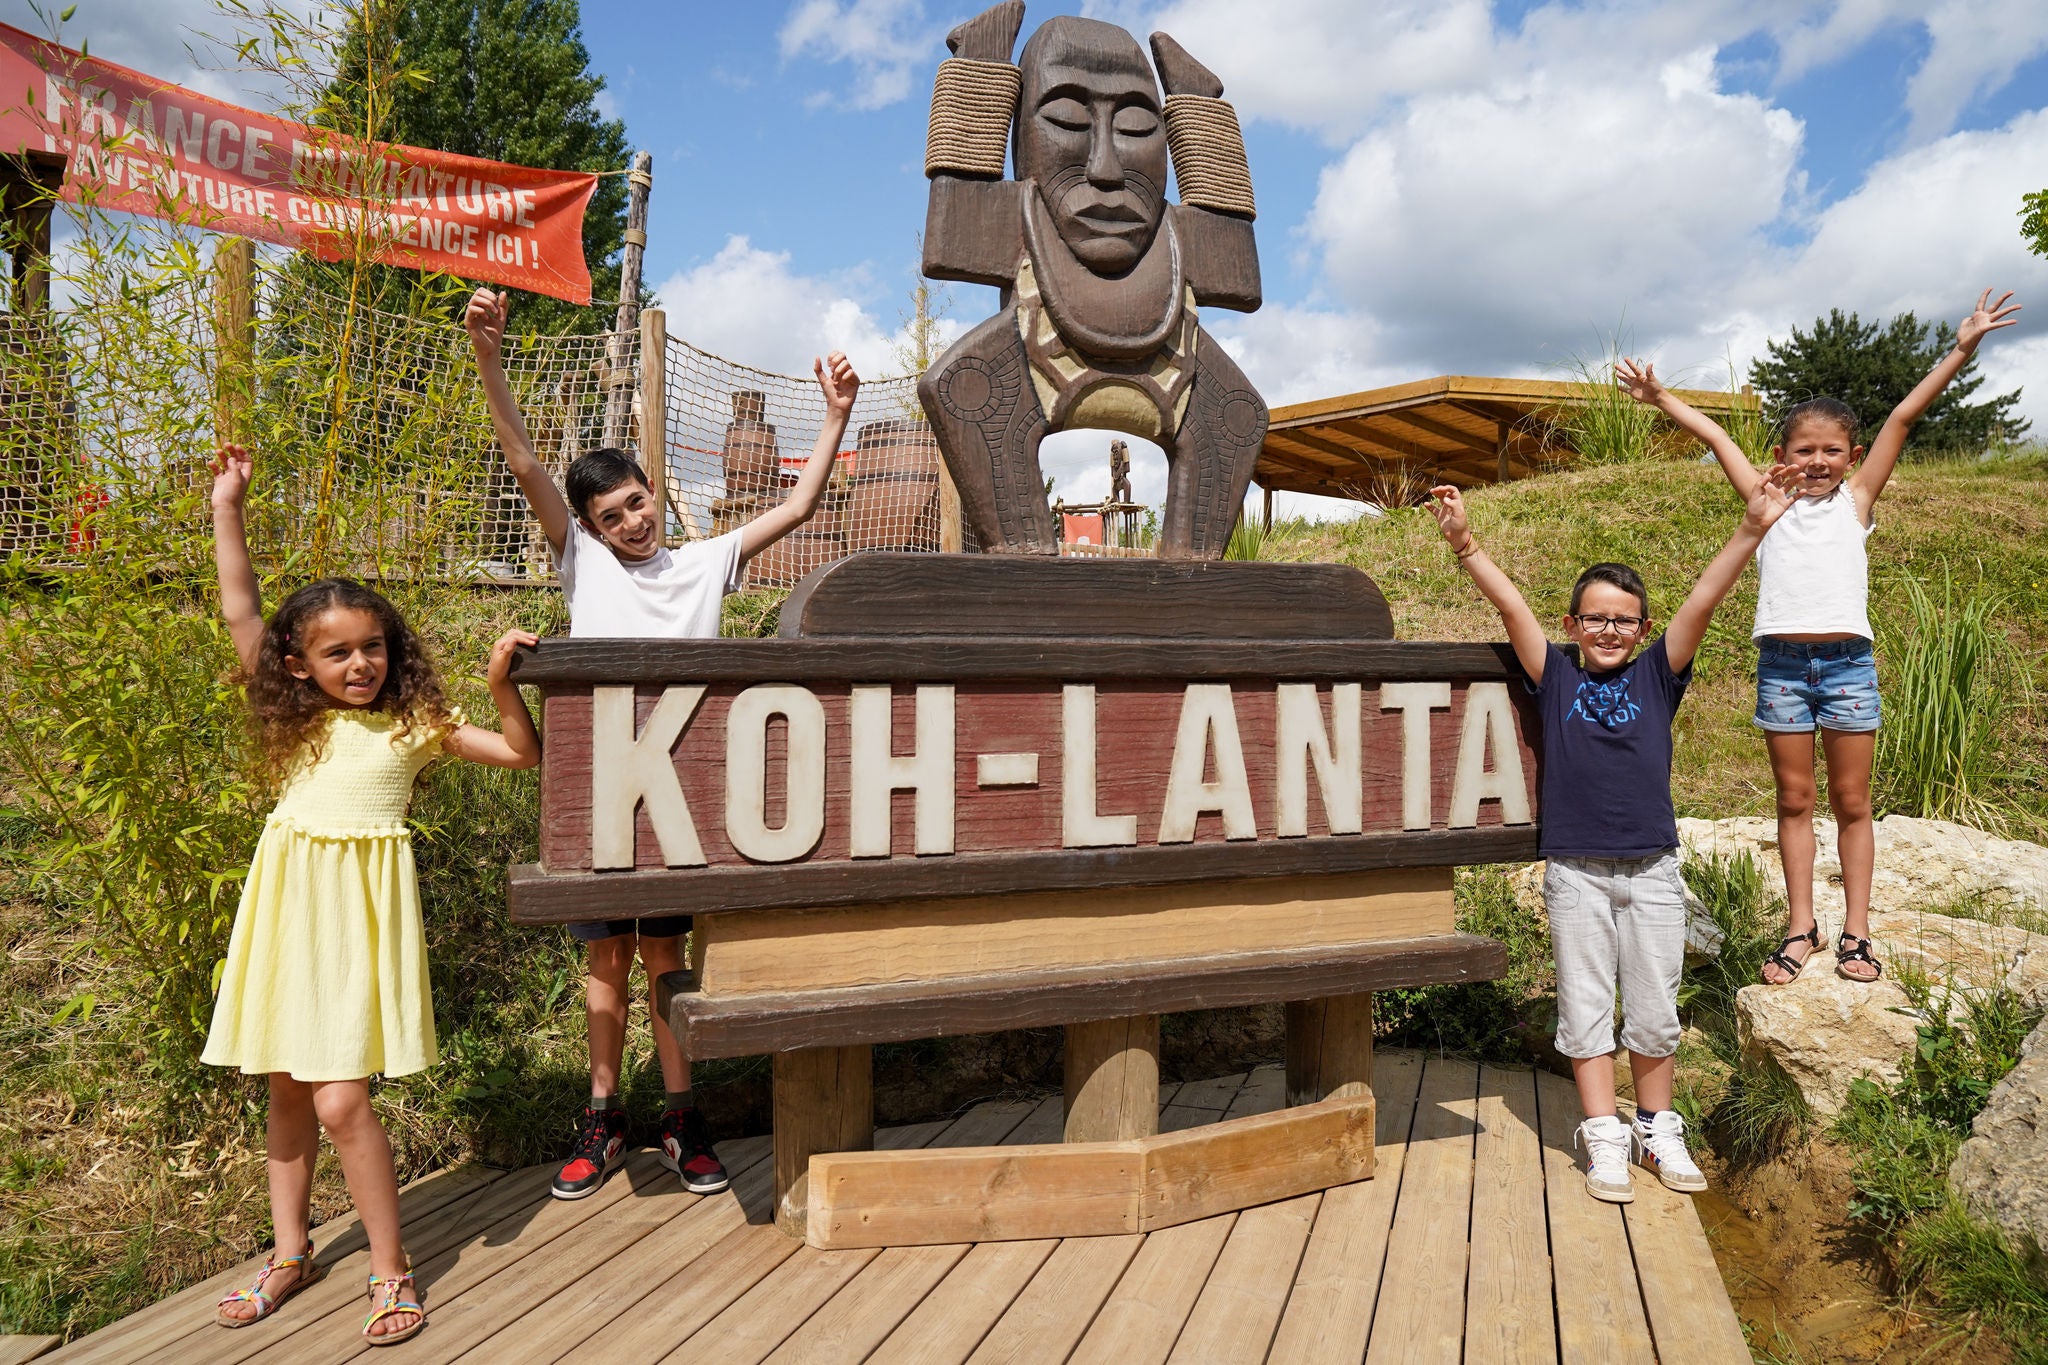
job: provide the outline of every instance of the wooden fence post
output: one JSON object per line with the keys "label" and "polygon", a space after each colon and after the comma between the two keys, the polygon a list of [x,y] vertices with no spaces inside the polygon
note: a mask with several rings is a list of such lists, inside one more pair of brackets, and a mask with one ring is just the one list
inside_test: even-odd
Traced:
{"label": "wooden fence post", "polygon": [[215,250],[215,434],[217,443],[245,443],[248,439],[255,384],[255,292],[254,243],[245,237],[224,237]]}
{"label": "wooden fence post", "polygon": [[648,205],[652,181],[652,153],[641,151],[635,154],[630,172],[627,223],[623,235],[620,293],[609,352],[605,383],[607,387],[603,445],[622,448],[627,442],[632,419],[633,375],[625,363],[626,338],[637,329],[640,313],[639,298],[647,237]]}
{"label": "wooden fence post", "polygon": [[639,448],[643,467],[648,478],[657,522],[665,545],[667,541],[669,504],[666,454],[668,447],[666,415],[666,330],[664,309],[648,309],[639,314],[640,370]]}

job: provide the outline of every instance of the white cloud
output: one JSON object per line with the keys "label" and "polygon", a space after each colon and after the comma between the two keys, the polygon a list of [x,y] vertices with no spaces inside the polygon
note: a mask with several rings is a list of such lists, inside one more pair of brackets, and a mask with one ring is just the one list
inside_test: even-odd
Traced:
{"label": "white cloud", "polygon": [[[232,44],[240,35],[229,17],[222,15],[213,0],[79,0],[71,19],[61,26],[61,42],[72,48],[85,47],[91,55],[132,68],[213,97],[247,107],[268,108],[285,95],[284,83],[238,64],[231,49],[208,37]],[[0,21],[42,38],[51,36],[48,24],[23,0],[0,0]],[[280,8],[304,15],[318,10],[317,0],[284,0]],[[53,17],[65,7],[54,0],[43,8]]]}
{"label": "white cloud", "polygon": [[802,0],[793,7],[778,36],[782,58],[812,57],[827,62],[849,62],[854,68],[856,81],[851,91],[819,91],[816,100],[870,110],[905,100],[914,88],[916,75],[926,66],[935,67],[944,50],[940,40],[945,27],[928,20],[921,0]]}
{"label": "white cloud", "polygon": [[1971,102],[2005,87],[2022,63],[2048,51],[2048,7],[2035,0],[1944,0],[1926,18],[1931,51],[1909,82],[1906,101],[1912,116],[1908,142],[1917,143],[1948,133]]}

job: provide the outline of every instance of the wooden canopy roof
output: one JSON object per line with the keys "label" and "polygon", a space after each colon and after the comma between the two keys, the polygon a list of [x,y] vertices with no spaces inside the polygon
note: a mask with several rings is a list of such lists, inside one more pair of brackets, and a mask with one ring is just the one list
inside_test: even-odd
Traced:
{"label": "wooden canopy roof", "polygon": [[[1254,477],[1262,488],[1398,505],[1412,504],[1429,485],[1440,482],[1468,488],[1527,476],[1571,453],[1553,437],[1546,446],[1545,412],[1583,400],[1584,384],[1566,381],[1440,376],[1434,378],[1274,409]],[[1675,390],[1689,404],[1717,418],[1758,401],[1751,393]]]}

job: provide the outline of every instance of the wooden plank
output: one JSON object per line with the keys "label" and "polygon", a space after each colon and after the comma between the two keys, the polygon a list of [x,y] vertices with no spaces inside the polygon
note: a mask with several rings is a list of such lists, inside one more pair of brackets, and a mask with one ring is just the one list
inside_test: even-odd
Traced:
{"label": "wooden plank", "polygon": [[[522,1313],[510,1312],[494,1334],[475,1345],[462,1359],[477,1365],[517,1358],[544,1361],[556,1360],[626,1316],[702,1256],[747,1226],[747,1204],[764,1208],[772,1195],[772,1167],[766,1138],[721,1144],[721,1153],[734,1180],[730,1193],[702,1198],[638,1240],[618,1247],[602,1262],[545,1299],[535,1294]],[[688,1333],[686,1329],[657,1349],[667,1350]],[[665,1305],[654,1316],[666,1315]]]}
{"label": "wooden plank", "polygon": [[1328,1098],[1366,1093],[1371,1090],[1373,1057],[1373,1003],[1370,991],[1347,995],[1291,1001],[1286,1005],[1286,1099],[1288,1104],[1309,1104]]}
{"label": "wooden plank", "polygon": [[714,1361],[722,1365],[758,1365],[879,1255],[876,1250],[822,1251],[799,1245],[790,1258],[664,1358],[673,1365]]}
{"label": "wooden plank", "polygon": [[1240,1214],[1168,1360],[1186,1365],[1254,1365],[1264,1361],[1281,1317],[1322,1195],[1315,1194],[1247,1210]]}
{"label": "wooden plank", "polygon": [[45,1356],[61,1344],[63,1338],[53,1335],[34,1335],[13,1334],[0,1337],[0,1365],[22,1365]]}
{"label": "wooden plank", "polygon": [[867,1046],[825,1047],[775,1053],[772,1059],[772,1096],[775,1160],[775,1222],[788,1236],[803,1238],[806,1225],[808,1196],[805,1183],[813,1154],[856,1151],[872,1147],[874,1137],[871,1056]]}
{"label": "wooden plank", "polygon": [[996,1100],[976,1104],[942,1130],[926,1144],[916,1145],[943,1148],[991,1146],[1005,1142],[1024,1123],[1041,1110],[1042,1104],[1029,1101]]}
{"label": "wooden plank", "polygon": [[1405,1157],[1423,1070],[1422,1057],[1410,1051],[1381,1052],[1376,1063],[1376,1170],[1374,1179],[1326,1191],[1271,1353],[1271,1360],[1289,1365],[1355,1365],[1363,1359],[1371,1333],[1394,1212],[1405,1178]]}
{"label": "wooden plank", "polygon": [[658,1003],[697,1058],[736,1056],[837,1043],[874,1043],[1059,1024],[1138,1007],[1151,1014],[1267,1003],[1306,990],[1352,995],[1372,990],[1495,979],[1505,970],[1505,949],[1495,941],[1461,933],[1325,948],[1272,950],[1166,963],[1134,963],[802,992],[708,996],[692,989],[694,978],[680,971],[661,978]]}
{"label": "wooden plank", "polygon": [[860,1365],[970,1250],[969,1244],[886,1248],[847,1286],[816,1312],[768,1358],[772,1365]]}
{"label": "wooden plank", "polygon": [[889,1365],[961,1365],[1059,1246],[1056,1239],[1029,1242],[988,1243],[977,1245],[876,1350],[870,1360]]}
{"label": "wooden plank", "polygon": [[971,1365],[1036,1365],[1040,1362],[1065,1360],[1135,1255],[1144,1238],[1135,1234],[1120,1236],[1071,1238],[1062,1241],[968,1358]]}
{"label": "wooden plank", "polygon": [[[264,1260],[260,1256],[223,1271],[70,1343],[51,1358],[68,1362],[115,1362],[145,1358],[196,1332],[223,1333],[212,1324],[212,1306],[225,1292],[248,1285]],[[482,1189],[503,1179],[529,1176],[540,1168],[510,1174],[477,1166],[464,1166],[429,1174],[409,1183],[400,1193],[401,1221],[408,1231],[466,1199],[472,1204]],[[367,1243],[352,1209],[315,1229],[316,1263],[332,1267],[352,1255],[366,1252]]]}
{"label": "wooden plank", "polygon": [[1159,1120],[1159,1133],[1173,1133],[1222,1121],[1246,1079],[1245,1072],[1227,1076],[1183,1083],[1162,1105]]}
{"label": "wooden plank", "polygon": [[1594,1199],[1585,1191],[1583,1171],[1572,1144],[1582,1114],[1572,1083],[1544,1072],[1537,1072],[1539,1134],[1543,1148],[1545,1193],[1561,1357],[1565,1359],[1651,1363],[1654,1353],[1620,1207]]}
{"label": "wooden plank", "polygon": [[808,1239],[813,1247],[836,1249],[1137,1233],[1145,1157],[1135,1141],[930,1150],[911,1153],[851,1153],[813,1156],[810,1173],[811,1206]]}
{"label": "wooden plank", "polygon": [[1140,1229],[1148,1231],[1350,1183],[1372,1175],[1375,1152],[1374,1097],[1370,1095],[1337,1100],[1229,1121],[1145,1140],[1145,1178],[1140,1207]]}
{"label": "wooden plank", "polygon": [[1266,1064],[1255,1068],[1249,1073],[1244,1084],[1233,1097],[1225,1114],[1225,1118],[1236,1118],[1272,1112],[1285,1106],[1285,1073],[1283,1065]]}
{"label": "wooden plank", "polygon": [[1097,1142],[1146,1137],[1158,1132],[1159,1017],[1156,1013],[1069,1024],[1064,1032],[1064,1140],[1068,1142]]}
{"label": "wooden plank", "polygon": [[[1451,871],[1427,867],[1332,876],[1259,880],[1207,886],[1163,886],[1083,894],[1038,894],[907,902],[885,906],[740,912],[704,918],[696,925],[697,989],[704,997],[885,986],[914,993],[916,983],[947,982],[938,990],[966,991],[1014,984],[970,979],[1063,969],[1083,973],[1117,964],[1151,963],[1142,975],[1160,975],[1160,965],[1188,958],[1233,956],[1271,950],[1276,942],[1298,951],[1427,938],[1441,941],[1456,932]],[[1153,1013],[1126,1007],[1116,1014]],[[1016,1026],[993,1018],[994,1027]]]}
{"label": "wooden plank", "polygon": [[1466,1283],[1478,1067],[1468,1061],[1430,1059],[1425,1065],[1392,1228],[1367,1362],[1459,1360],[1464,1314],[1462,1287]]}
{"label": "wooden plank", "polygon": [[1058,1142],[1064,1140],[1064,1096],[1051,1096],[1037,1104],[1011,1132],[1000,1140],[1002,1145],[1020,1145]]}
{"label": "wooden plank", "polygon": [[1156,640],[1235,639],[1392,639],[1391,611],[1374,581],[1355,568],[1331,564],[1216,562],[1139,559],[1080,560],[1015,556],[864,552],[838,561],[796,586],[781,610],[779,634],[784,638],[889,637],[911,640],[1006,637],[1068,642],[1084,636]]}
{"label": "wooden plank", "polygon": [[945,860],[896,858],[856,864],[835,861],[742,867],[729,866],[588,873],[550,873],[533,864],[513,864],[507,878],[511,918],[518,923],[564,923],[634,914],[673,913],[680,905],[707,924],[715,914],[772,907],[884,905],[916,900],[1059,892],[1086,892],[1115,887],[1149,887],[1528,861],[1538,854],[1538,826],[1531,824],[1298,839],[961,855]]}
{"label": "wooden plank", "polygon": [[1239,1215],[1227,1214],[1149,1233],[1138,1254],[1082,1338],[1068,1365],[1161,1365],[1173,1349]]}
{"label": "wooden plank", "polygon": [[1739,1320],[1730,1301],[1691,1196],[1665,1189],[1654,1177],[1639,1171],[1634,1181],[1635,1201],[1623,1209],[1631,1251],[1660,1365],[1731,1365],[1751,1359]]}
{"label": "wooden plank", "polygon": [[1505,1362],[1556,1362],[1557,1346],[1550,1286],[1552,1282],[1534,1073],[1526,1069],[1481,1068],[1470,1237],[1471,1256],[1466,1298],[1465,1350],[1469,1359]]}

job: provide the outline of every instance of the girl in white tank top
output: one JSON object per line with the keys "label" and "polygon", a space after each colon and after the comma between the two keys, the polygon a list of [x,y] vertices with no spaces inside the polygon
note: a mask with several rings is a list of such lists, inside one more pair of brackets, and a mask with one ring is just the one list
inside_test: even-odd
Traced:
{"label": "girl in white tank top", "polygon": [[[1987,289],[1957,331],[1957,344],[1889,415],[1867,452],[1857,442],[1857,417],[1843,402],[1824,398],[1802,402],[1786,414],[1773,461],[1799,471],[1798,502],[1769,531],[1758,550],[1759,590],[1753,637],[1759,645],[1757,724],[1764,731],[1776,786],[1781,859],[1785,870],[1790,932],[1763,963],[1762,980],[1775,985],[1792,981],[1821,943],[1813,905],[1815,733],[1826,760],[1830,804],[1837,821],[1845,915],[1836,947],[1837,974],[1854,981],[1875,981],[1883,969],[1870,950],[1868,915],[1875,849],[1869,792],[1879,703],[1868,610],[1866,541],[1874,525],[1873,511],[1915,423],[1965,366],[1986,334],[2017,322],[2009,291],[1994,304]],[[1651,368],[1626,360],[1616,367],[1617,383],[1710,447],[1739,496],[1746,500],[1764,475],[1721,427],[1662,387]]]}

